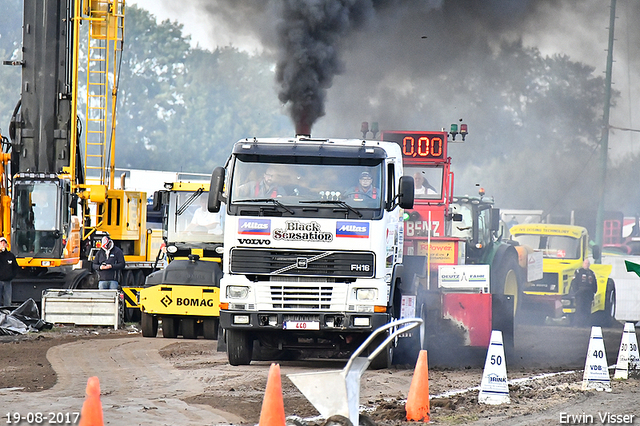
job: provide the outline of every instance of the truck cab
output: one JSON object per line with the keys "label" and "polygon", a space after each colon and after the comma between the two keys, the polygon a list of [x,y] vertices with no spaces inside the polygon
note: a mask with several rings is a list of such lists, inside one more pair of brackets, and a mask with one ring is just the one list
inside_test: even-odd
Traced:
{"label": "truck cab", "polygon": [[[579,226],[556,224],[520,224],[512,227],[510,231],[513,239],[523,246],[542,253],[543,259],[543,278],[525,283],[524,292],[524,302],[527,307],[532,308],[541,316],[548,316],[552,318],[557,318],[565,315],[570,317],[576,312],[570,296],[570,286],[576,270],[582,267],[584,260],[590,257],[589,236],[586,228]],[[591,268],[597,277],[598,288],[592,303],[591,312],[603,325],[607,325],[615,320],[615,286],[613,281],[610,277],[612,265],[592,264]],[[593,253],[594,260],[599,260],[599,250],[595,249]]]}
{"label": "truck cab", "polygon": [[[345,357],[359,346],[373,330],[390,321],[394,312],[394,292],[401,275],[403,236],[402,211],[413,205],[413,179],[403,176],[401,153],[397,144],[378,141],[298,137],[294,138],[243,139],[236,143],[226,171],[226,189],[223,194],[225,170],[218,167],[212,175],[209,211],[219,210],[221,200],[226,200],[227,212],[224,233],[223,277],[221,281],[221,299],[220,322],[225,331],[229,361],[233,365],[251,363],[254,342],[282,353],[313,354],[324,357]],[[375,359],[371,367],[390,365],[392,354],[388,351]]]}

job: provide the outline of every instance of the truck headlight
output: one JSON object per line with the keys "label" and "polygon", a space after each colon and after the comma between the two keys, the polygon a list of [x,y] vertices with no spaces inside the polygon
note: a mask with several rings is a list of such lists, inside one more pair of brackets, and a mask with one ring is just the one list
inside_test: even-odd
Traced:
{"label": "truck headlight", "polygon": [[358,288],[360,289],[356,289],[356,299],[359,300],[375,300],[377,297],[377,289],[373,288]]}
{"label": "truck headlight", "polygon": [[370,319],[367,317],[354,317],[353,321],[353,325],[357,327],[369,327],[370,325]]}
{"label": "truck headlight", "polygon": [[234,315],[233,318],[233,323],[236,324],[248,324],[250,323],[250,319],[248,315]]}
{"label": "truck headlight", "polygon": [[248,296],[249,288],[245,286],[228,286],[226,290],[226,294],[227,298],[234,299],[243,299],[247,297]]}

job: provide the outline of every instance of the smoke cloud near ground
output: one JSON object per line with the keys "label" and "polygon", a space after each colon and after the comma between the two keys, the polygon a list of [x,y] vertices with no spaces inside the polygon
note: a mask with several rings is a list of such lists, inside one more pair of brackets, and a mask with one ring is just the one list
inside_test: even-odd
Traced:
{"label": "smoke cloud near ground", "polygon": [[[574,197],[568,204],[581,199],[586,184],[580,175],[592,176],[598,165],[597,145],[601,131],[594,131],[582,148],[575,151],[577,167],[568,167],[563,162],[555,163],[532,148],[526,154],[520,139],[506,136],[505,126],[513,123],[500,123],[495,111],[486,111],[484,104],[497,104],[509,95],[506,87],[482,87],[488,76],[525,74],[526,69],[511,69],[497,66],[496,58],[511,43],[539,50],[542,56],[562,55],[593,68],[593,77],[604,77],[609,19],[609,2],[598,0],[569,1],[552,0],[192,0],[189,4],[210,17],[212,38],[224,34],[229,39],[253,40],[258,51],[271,55],[276,65],[275,92],[291,117],[297,133],[312,132],[314,136],[358,137],[361,121],[377,121],[381,129],[439,130],[460,119],[469,124],[470,133],[465,143],[451,145],[457,193],[472,192],[478,182],[509,207],[538,208],[541,202],[533,200],[548,196],[549,186],[562,182],[564,193]],[[640,1],[618,0],[614,54],[613,88],[620,93],[611,115],[611,125],[620,128],[640,128],[636,99],[640,96],[639,73],[640,30],[634,24],[640,16]],[[640,150],[640,133],[614,129],[609,140],[610,158],[615,161]],[[537,129],[549,129],[549,117],[528,116],[523,139],[546,138]],[[496,171],[513,162],[523,162],[517,188]],[[557,198],[542,201],[547,209],[559,204]],[[540,141],[552,146],[561,146],[565,141]],[[579,105],[564,105],[568,116]]]}

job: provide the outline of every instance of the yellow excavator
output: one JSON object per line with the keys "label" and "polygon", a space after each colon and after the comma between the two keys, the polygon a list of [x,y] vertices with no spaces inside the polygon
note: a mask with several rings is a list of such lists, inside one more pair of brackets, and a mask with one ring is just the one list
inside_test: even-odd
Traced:
{"label": "yellow excavator", "polygon": [[92,270],[90,260],[103,235],[108,235],[124,252],[126,264],[120,283],[138,283],[141,287],[147,275],[152,272],[155,258],[162,243],[160,232],[147,229],[146,220],[147,197],[145,193],[115,187],[115,120],[120,57],[122,53],[125,16],[125,0],[24,0],[23,59],[4,64],[20,66],[22,70],[21,97],[15,108],[9,127],[10,143],[3,144],[1,202],[2,234],[10,240],[10,247],[22,269],[13,283],[12,301],[14,305],[31,298],[39,303],[43,291],[50,288],[97,288],[96,274]]}

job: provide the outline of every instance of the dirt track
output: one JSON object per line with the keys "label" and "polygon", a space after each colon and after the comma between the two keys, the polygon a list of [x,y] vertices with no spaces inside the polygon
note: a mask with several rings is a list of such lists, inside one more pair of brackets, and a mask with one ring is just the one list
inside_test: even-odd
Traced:
{"label": "dirt track", "polygon": [[[250,366],[232,367],[226,361],[226,354],[216,352],[216,341],[154,338],[149,340],[137,334],[120,338],[81,339],[51,348],[46,355],[57,375],[57,383],[51,388],[36,393],[13,389],[0,389],[0,406],[4,412],[79,412],[83,402],[87,378],[94,375],[100,378],[105,425],[173,425],[178,426],[253,423],[258,422],[270,362],[253,362]],[[580,391],[581,371],[510,385],[512,403],[506,406],[477,405],[477,389],[446,398],[436,398],[439,394],[478,386],[482,376],[482,361],[469,359],[458,367],[446,366],[452,359],[430,359],[430,394],[432,398],[432,421],[438,424],[559,424],[562,412],[573,414],[592,413],[598,421],[597,413],[606,411],[616,414],[640,414],[637,404],[640,380],[636,377],[624,382],[613,381],[613,393]],[[507,362],[509,380],[551,372],[583,369],[589,337],[589,329],[529,326],[520,329],[516,352]],[[391,370],[367,371],[361,381],[361,404],[369,409],[367,413],[377,424],[402,424],[403,402],[407,395],[413,372],[410,368],[395,368]],[[286,377],[287,373],[341,369],[345,363],[336,361],[281,361],[285,413],[308,419],[318,414]],[[604,331],[605,343],[610,365],[616,361],[622,327]],[[0,352],[20,348],[0,343]],[[2,375],[12,373],[3,368]]]}

